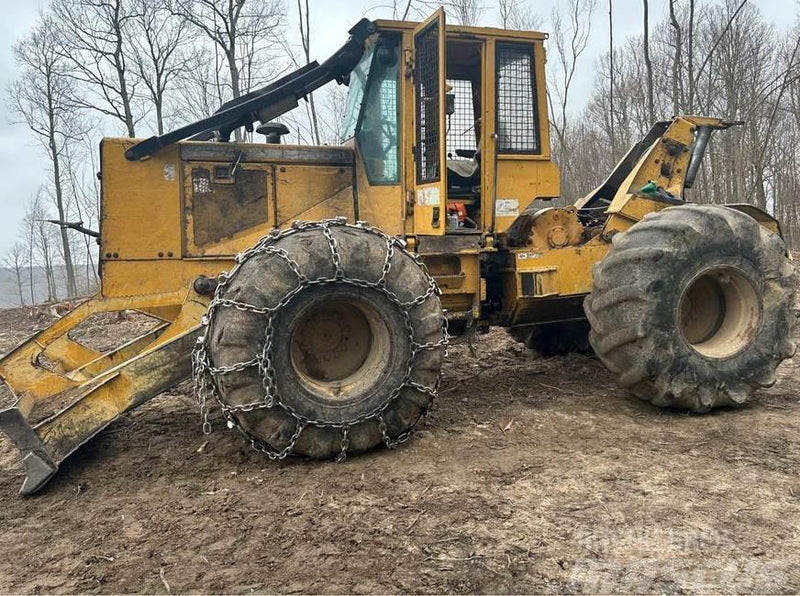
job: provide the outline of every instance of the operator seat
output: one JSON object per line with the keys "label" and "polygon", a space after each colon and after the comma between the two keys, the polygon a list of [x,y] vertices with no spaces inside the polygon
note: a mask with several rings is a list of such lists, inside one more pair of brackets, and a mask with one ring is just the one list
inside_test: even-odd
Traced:
{"label": "operator seat", "polygon": [[467,159],[447,159],[446,162],[448,177],[448,188],[471,188],[480,184],[480,149],[473,151],[459,149],[455,151],[458,156]]}

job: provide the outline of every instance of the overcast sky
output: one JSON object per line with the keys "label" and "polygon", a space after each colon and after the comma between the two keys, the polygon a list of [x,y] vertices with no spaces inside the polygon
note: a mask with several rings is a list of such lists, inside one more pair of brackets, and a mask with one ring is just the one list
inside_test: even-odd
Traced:
{"label": "overcast sky", "polygon": [[[0,255],[16,241],[26,201],[48,177],[48,162],[24,125],[13,123],[7,107],[7,87],[17,74],[12,51],[13,44],[27,34],[47,0],[0,0],[3,15],[0,19],[0,178]],[[345,41],[347,31],[362,15],[372,18],[387,17],[386,8],[373,8],[387,5],[386,0],[311,0],[310,5],[312,16],[312,50],[315,58],[321,61]],[[607,42],[607,2],[599,0],[593,24],[593,39],[587,55],[576,74],[575,98],[587,94],[590,88],[594,71],[594,62],[605,50]],[[642,0],[613,0],[615,41],[621,44],[628,31],[630,35],[639,35],[642,18]],[[785,29],[795,21],[798,10],[797,0],[751,0],[768,20],[780,29]],[[667,0],[650,0],[651,24],[663,22]],[[558,0],[530,0],[529,5],[546,20]],[[486,12],[486,25],[494,25],[494,15]],[[296,20],[289,23],[290,33],[297,29]],[[121,130],[109,130],[108,134],[121,134]],[[486,5],[495,4],[490,0],[485,0]]]}

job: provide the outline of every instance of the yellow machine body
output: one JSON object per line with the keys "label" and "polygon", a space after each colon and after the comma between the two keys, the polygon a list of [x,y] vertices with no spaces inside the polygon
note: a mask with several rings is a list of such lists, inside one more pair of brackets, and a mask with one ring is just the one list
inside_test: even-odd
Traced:
{"label": "yellow machine body", "polygon": [[[299,146],[283,144],[187,141],[171,144],[138,161],[125,155],[138,141],[130,139],[104,139],[101,148],[102,181],[100,259],[102,286],[98,294],[0,359],[0,374],[19,401],[0,415],[0,425],[22,451],[28,475],[21,492],[32,493],[44,484],[65,457],[124,412],[190,375],[190,356],[214,285],[207,282],[233,266],[235,257],[272,229],[290,226],[295,221],[340,217],[365,221],[401,239],[422,258],[442,291],[441,301],[449,319],[474,324],[525,325],[582,318],[581,300],[591,289],[591,267],[606,254],[611,238],[649,214],[672,204],[666,197],[682,195],[697,127],[725,128],[728,124],[716,119],[678,116],[615,171],[617,177],[568,208],[548,208],[550,199],[559,196],[559,172],[550,155],[545,79],[544,33],[445,26],[443,10],[424,23],[376,21],[365,53],[389,55],[368,66],[371,77],[381,67],[388,73],[395,115],[376,124],[394,144],[377,159],[370,147],[369,85],[361,102],[354,138],[342,146]],[[108,353],[99,353],[70,338],[70,331],[92,314],[136,309],[163,322],[146,334]],[[471,81],[473,161],[480,157],[478,177],[455,193],[446,172],[452,100],[457,102],[461,81]],[[504,138],[513,138],[500,115],[521,102],[529,112],[520,117],[533,141],[522,150],[506,150]],[[604,224],[590,228],[579,217],[579,210],[599,197],[608,204]],[[506,97],[506,87],[513,76],[522,76],[521,98]],[[767,227],[777,225],[769,216],[753,212]],[[659,189],[660,196],[641,192],[648,183]],[[391,49],[374,48],[382,38],[391,40]],[[522,75],[508,70],[508,64],[526,66]],[[452,227],[458,216],[470,227]],[[349,84],[356,85],[357,66]],[[418,82],[428,76],[424,90]]]}

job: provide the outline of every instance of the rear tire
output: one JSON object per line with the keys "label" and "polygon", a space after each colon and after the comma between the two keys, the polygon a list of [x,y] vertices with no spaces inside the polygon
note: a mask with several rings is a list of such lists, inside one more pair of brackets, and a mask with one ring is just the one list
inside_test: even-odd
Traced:
{"label": "rear tire", "polygon": [[428,407],[436,392],[445,348],[444,319],[435,282],[399,242],[369,227],[345,225],[342,221],[300,224],[294,229],[268,237],[240,257],[240,262],[217,292],[210,308],[201,369],[229,420],[272,458],[282,458],[290,453],[323,458],[365,451],[383,442],[389,446],[404,440]]}
{"label": "rear tire", "polygon": [[684,205],[651,214],[625,232],[614,237],[610,253],[593,268],[593,290],[583,305],[591,326],[590,343],[603,363],[637,396],[658,406],[705,412],[717,406],[741,406],[749,401],[755,390],[775,383],[775,370],[781,361],[794,355],[793,329],[796,317],[793,307],[798,280],[781,239],[741,212],[721,206]]}

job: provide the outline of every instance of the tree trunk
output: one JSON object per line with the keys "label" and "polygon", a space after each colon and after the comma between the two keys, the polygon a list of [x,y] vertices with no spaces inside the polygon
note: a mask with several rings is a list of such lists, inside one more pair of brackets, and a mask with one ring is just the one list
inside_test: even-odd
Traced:
{"label": "tree trunk", "polygon": [[164,135],[163,116],[163,97],[159,97],[155,104],[156,115],[157,127],[157,132],[159,136]]}
{"label": "tree trunk", "polygon": [[[50,135],[49,144],[53,169],[53,180],[55,193],[57,213],[59,221],[66,221],[66,215],[64,207],[60,167],[60,158],[54,133],[55,125],[51,118],[53,113],[51,109]],[[71,252],[67,227],[59,226],[63,254],[66,273],[67,293],[70,297],[77,295],[77,289]]]}
{"label": "tree trunk", "polygon": [[694,0],[689,0],[689,12],[688,35],[687,77],[689,86],[688,91],[688,99],[686,109],[688,113],[693,113],[694,107],[694,96],[695,92],[694,77],[693,54],[694,22],[695,5]]}
{"label": "tree trunk", "polygon": [[614,58],[613,35],[613,19],[612,0],[608,0],[608,7],[609,31],[609,109],[610,131],[610,138],[612,161],[616,153],[615,130],[614,97]]}
{"label": "tree trunk", "polygon": [[671,24],[675,31],[675,50],[672,63],[672,86],[673,116],[678,115],[681,110],[681,100],[679,90],[679,83],[681,60],[681,55],[682,35],[681,28],[675,13],[675,0],[669,0],[669,13]]}
{"label": "tree trunk", "polygon": [[644,21],[643,26],[644,40],[643,45],[644,55],[644,59],[646,70],[646,87],[648,124],[651,125],[655,122],[654,103],[653,78],[653,68],[650,54],[649,33],[649,11],[648,0],[643,0]]}

